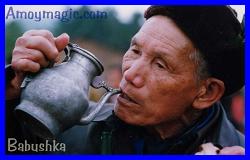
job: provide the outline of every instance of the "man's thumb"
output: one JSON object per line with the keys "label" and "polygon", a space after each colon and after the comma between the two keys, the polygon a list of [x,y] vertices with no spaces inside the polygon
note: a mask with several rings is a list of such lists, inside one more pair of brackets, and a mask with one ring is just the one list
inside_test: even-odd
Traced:
{"label": "man's thumb", "polygon": [[64,33],[62,34],[56,38],[55,39],[55,43],[57,48],[59,52],[63,50],[69,42],[69,38],[70,39],[68,34]]}

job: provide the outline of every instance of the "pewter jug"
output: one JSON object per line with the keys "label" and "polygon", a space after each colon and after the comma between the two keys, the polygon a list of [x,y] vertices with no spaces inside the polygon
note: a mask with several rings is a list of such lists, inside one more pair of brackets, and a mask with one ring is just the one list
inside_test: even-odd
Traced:
{"label": "pewter jug", "polygon": [[25,78],[21,86],[22,90],[20,104],[15,109],[15,114],[19,120],[29,126],[33,133],[40,137],[48,139],[52,139],[60,133],[77,124],[86,124],[92,121],[103,105],[108,99],[112,95],[119,93],[119,90],[114,89],[107,87],[103,81],[95,82],[94,88],[104,87],[108,91],[101,99],[93,111],[87,115],[85,113],[89,106],[88,99],[88,93],[89,87],[95,77],[101,74],[104,70],[100,61],[90,52],[81,48],[74,44],[70,44],[66,47],[65,51],[67,55],[64,62],[58,65],[48,68],[43,69],[38,73],[34,75],[30,75]]}

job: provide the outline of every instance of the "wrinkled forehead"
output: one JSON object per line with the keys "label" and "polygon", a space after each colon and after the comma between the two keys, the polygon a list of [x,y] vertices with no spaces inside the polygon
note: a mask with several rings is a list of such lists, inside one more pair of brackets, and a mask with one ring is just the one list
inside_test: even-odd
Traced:
{"label": "wrinkled forehead", "polygon": [[[185,52],[185,50],[190,51],[190,50],[194,50],[194,46],[190,39],[185,35],[171,19],[165,16],[158,15],[150,18],[146,21],[145,22],[138,33],[132,38],[132,44],[135,40],[135,42],[139,42],[142,44],[140,45],[145,45],[152,44],[152,46],[159,46],[169,48],[171,48]],[[154,40],[154,45],[153,43]]]}
{"label": "wrinkled forehead", "polygon": [[155,39],[160,40],[167,43],[170,41],[177,46],[181,48],[185,48],[190,45],[193,46],[193,44],[191,41],[184,33],[175,23],[173,20],[165,16],[157,15],[158,16],[154,16],[145,21],[139,32],[142,32],[142,34],[146,34],[149,36],[150,36]]}

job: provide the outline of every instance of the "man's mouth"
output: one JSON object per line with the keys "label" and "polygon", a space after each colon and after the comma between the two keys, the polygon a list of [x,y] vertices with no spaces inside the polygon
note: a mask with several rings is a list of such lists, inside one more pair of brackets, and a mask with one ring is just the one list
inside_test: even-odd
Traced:
{"label": "man's mouth", "polygon": [[122,91],[120,95],[121,97],[133,103],[138,104],[137,102],[130,97],[125,93]]}

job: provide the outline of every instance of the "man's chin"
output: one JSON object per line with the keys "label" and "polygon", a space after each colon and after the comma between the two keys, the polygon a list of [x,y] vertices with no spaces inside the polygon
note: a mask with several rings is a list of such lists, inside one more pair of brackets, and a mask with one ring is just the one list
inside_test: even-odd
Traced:
{"label": "man's chin", "polygon": [[141,120],[134,118],[136,117],[131,114],[125,111],[124,111],[118,107],[116,108],[115,106],[114,113],[115,115],[124,122],[131,125],[142,126],[144,125],[144,123],[140,121]]}
{"label": "man's chin", "polygon": [[133,125],[133,120],[131,120],[131,118],[127,115],[129,114],[123,111],[117,107],[117,108],[114,109],[114,113],[118,118],[127,123],[130,124],[132,123]]}

